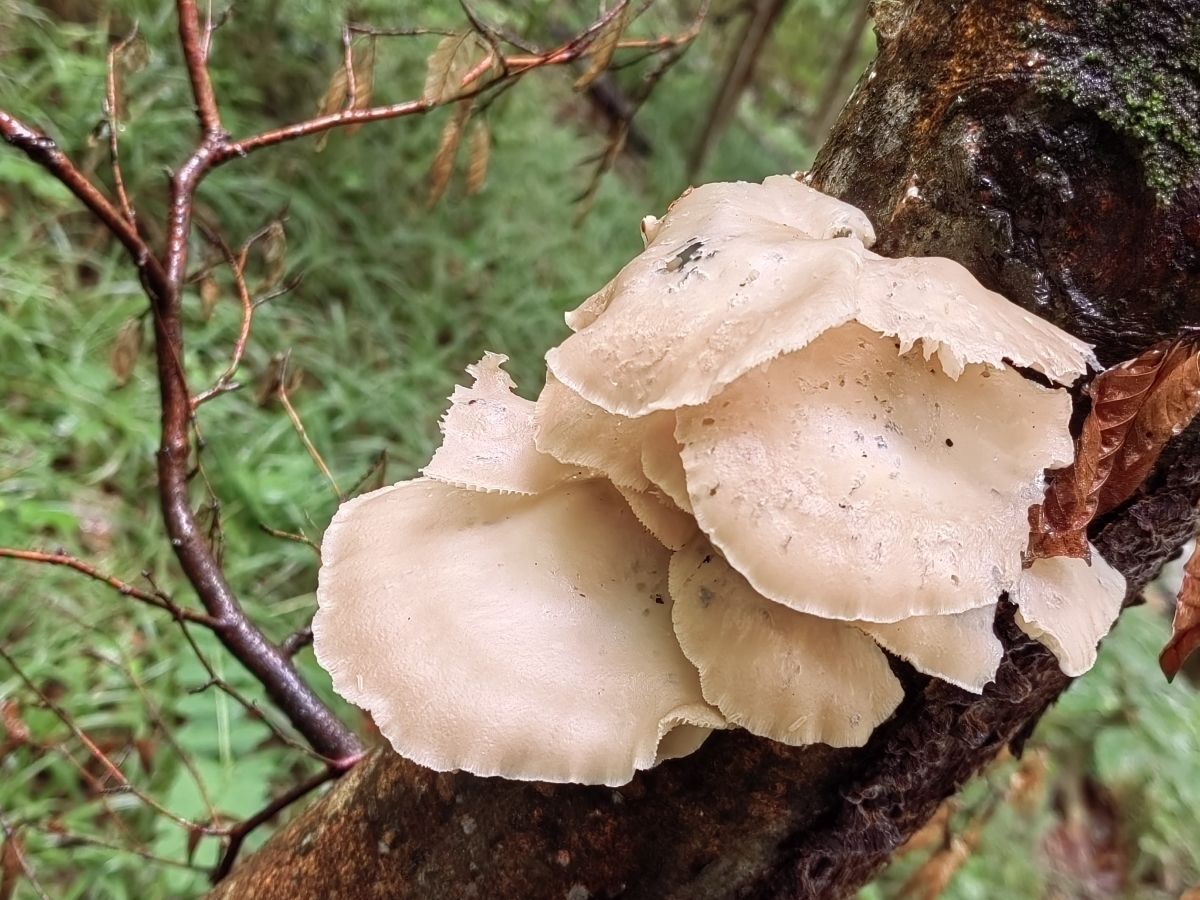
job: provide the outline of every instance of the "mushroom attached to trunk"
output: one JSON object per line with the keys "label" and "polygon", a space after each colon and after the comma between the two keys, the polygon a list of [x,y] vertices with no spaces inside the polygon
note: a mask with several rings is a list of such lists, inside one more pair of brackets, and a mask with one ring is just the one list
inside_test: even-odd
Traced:
{"label": "mushroom attached to trunk", "polygon": [[566,318],[573,334],[547,354],[547,383],[536,404],[518,397],[494,354],[472,368],[476,384],[456,390],[443,424],[444,442],[420,478],[346,503],[326,534],[314,632],[317,655],[342,695],[368,709],[397,751],[427,766],[515,778],[619,784],[660,760],[694,751],[712,729],[734,723],[787,744],[862,745],[903,696],[885,650],[923,672],[978,693],[994,677],[1003,649],[992,628],[998,601],[1006,591],[1020,604],[1018,623],[1051,646],[1069,673],[1088,667],[1124,593],[1110,569],[1048,559],[1023,572],[1028,508],[1041,498],[1045,470],[1071,462],[1069,385],[1093,361],[1089,346],[985,289],[948,259],[886,259],[866,249],[875,237],[863,213],[783,175],[755,184],[714,184],[687,191],[661,218],[643,221],[646,250]]}

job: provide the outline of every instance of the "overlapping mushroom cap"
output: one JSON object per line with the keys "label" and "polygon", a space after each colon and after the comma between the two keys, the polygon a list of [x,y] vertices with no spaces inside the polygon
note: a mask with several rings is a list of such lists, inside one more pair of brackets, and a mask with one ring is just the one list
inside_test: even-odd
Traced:
{"label": "overlapping mushroom cap", "polygon": [[[1087,669],[1124,596],[1124,580],[1102,562],[1047,560],[1023,571],[1028,508],[1042,497],[1044,470],[1071,462],[1070,399],[1062,388],[1087,370],[1090,347],[983,288],[959,265],[943,259],[884,259],[867,249],[874,235],[863,213],[783,175],[755,184],[712,184],[688,191],[661,218],[643,221],[646,250],[567,318],[574,333],[547,354],[547,383],[536,405],[517,397],[494,354],[472,367],[475,385],[457,389],[443,424],[445,440],[421,478],[355,500],[340,509],[325,539],[314,644],[340,693],[369,710],[398,751],[426,765],[520,778],[621,783],[662,758],[693,751],[712,728],[733,724],[790,744],[861,745],[902,699],[885,650],[924,672],[978,693],[994,676],[1003,651],[991,624],[1004,593],[1020,604],[1019,625],[1052,648],[1070,675]],[[1040,372],[1045,383],[1026,379],[1016,367]]]}

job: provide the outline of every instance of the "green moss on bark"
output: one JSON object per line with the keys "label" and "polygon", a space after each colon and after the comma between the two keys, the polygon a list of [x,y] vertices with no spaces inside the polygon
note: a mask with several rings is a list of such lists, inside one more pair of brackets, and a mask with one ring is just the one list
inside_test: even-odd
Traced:
{"label": "green moss on bark", "polygon": [[1200,157],[1200,9],[1195,3],[1180,3],[1169,9],[1132,0],[1092,4],[1052,0],[1047,6],[1047,19],[1024,26],[1020,37],[1036,58],[1048,60],[1040,73],[1039,88],[1097,116],[1135,146],[1143,166],[1145,183],[1166,203],[1188,182]]}

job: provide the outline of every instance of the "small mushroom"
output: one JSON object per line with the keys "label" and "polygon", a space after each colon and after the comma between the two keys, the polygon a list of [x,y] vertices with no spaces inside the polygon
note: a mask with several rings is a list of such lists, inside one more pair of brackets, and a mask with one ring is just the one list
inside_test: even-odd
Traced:
{"label": "small mushroom", "polygon": [[836,619],[890,623],[913,616],[947,615],[994,604],[1020,573],[1028,535],[1027,510],[1043,493],[1043,470],[1070,462],[1074,451],[1067,427],[1071,402],[1066,392],[1042,387],[1012,371],[970,365],[956,381],[947,378],[936,361],[899,353],[894,341],[852,322],[825,333],[801,353],[789,354],[745,375],[708,403],[678,411],[677,429],[691,502],[698,522],[731,563],[762,595],[799,611]]}
{"label": "small mushroom", "polygon": [[975,693],[981,693],[986,685],[994,679],[1003,655],[1003,645],[994,632],[995,604],[952,615],[912,617],[890,624],[860,622],[854,623],[882,647],[912,664],[917,670]]}
{"label": "small mushroom", "polygon": [[[381,732],[401,755],[441,772],[456,769],[513,779],[621,785],[638,770],[697,747],[708,729],[724,727],[724,719],[704,702],[696,671],[681,652],[673,634],[668,589],[668,552],[641,527],[618,492],[602,479],[568,483],[534,496],[487,494],[418,478],[355,499],[341,506],[325,536],[313,628],[315,653],[341,696],[370,711]],[[673,729],[689,726],[689,730],[663,745]]]}
{"label": "small mushroom", "polygon": [[670,582],[675,630],[685,654],[699,670],[705,699],[716,706],[729,721],[752,732],[791,745],[823,743],[836,747],[862,746],[875,728],[892,714],[904,694],[883,653],[870,638],[851,625],[797,612],[760,596],[703,537],[697,537],[670,559]]}
{"label": "small mushroom", "polygon": [[466,369],[475,380],[471,387],[456,386],[451,398],[451,405],[441,423],[444,440],[423,472],[427,477],[469,489],[510,493],[534,494],[559,484],[589,474],[575,466],[571,466],[537,450],[534,440],[534,403],[513,393],[515,384],[502,367],[508,357],[487,352],[480,361]]}
{"label": "small mushroom", "polygon": [[1036,559],[1022,575],[1011,594],[1018,607],[1016,623],[1024,632],[1050,649],[1058,660],[1061,669],[1068,676],[1077,677],[1087,672],[1096,662],[1098,643],[1109,631],[1119,614],[1126,595],[1126,582],[1123,576],[1103,559],[1095,547],[1091,547],[1091,563],[1080,558],[1058,557]]}

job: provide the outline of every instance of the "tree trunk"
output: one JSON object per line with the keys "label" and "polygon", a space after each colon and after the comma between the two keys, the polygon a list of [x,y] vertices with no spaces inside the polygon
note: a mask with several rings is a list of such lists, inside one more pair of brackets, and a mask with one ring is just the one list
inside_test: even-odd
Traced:
{"label": "tree trunk", "polygon": [[[883,253],[951,256],[968,266],[985,284],[1097,345],[1101,360],[1111,364],[1200,321],[1200,124],[1200,0],[883,0],[876,4],[881,48],[817,160],[812,183],[863,208],[876,224]],[[893,719],[858,750],[793,749],[739,732],[715,734],[698,754],[645,773],[623,789],[519,783],[427,771],[380,750],[242,864],[215,892],[217,897],[293,898],[624,898],[843,897],[868,880],[940,803],[1007,745],[1019,748],[1045,710],[1068,684],[1051,655],[1012,627],[1012,608],[1003,603],[997,627],[1009,648],[996,682],[980,697],[917,675],[897,661],[908,695]],[[1191,534],[1200,487],[1200,428],[1175,440],[1142,493],[1092,529],[1102,553],[1130,579],[1132,597]]]}

